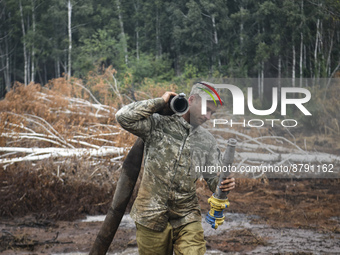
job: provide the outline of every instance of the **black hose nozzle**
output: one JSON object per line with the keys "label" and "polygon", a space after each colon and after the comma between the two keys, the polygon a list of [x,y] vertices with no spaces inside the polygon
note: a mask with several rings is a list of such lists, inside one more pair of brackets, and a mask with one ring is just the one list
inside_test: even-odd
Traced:
{"label": "black hose nozzle", "polygon": [[176,96],[171,97],[169,103],[170,108],[174,113],[178,115],[182,115],[186,113],[187,112],[189,108],[189,104],[187,99],[184,97],[187,96],[183,93],[181,93]]}

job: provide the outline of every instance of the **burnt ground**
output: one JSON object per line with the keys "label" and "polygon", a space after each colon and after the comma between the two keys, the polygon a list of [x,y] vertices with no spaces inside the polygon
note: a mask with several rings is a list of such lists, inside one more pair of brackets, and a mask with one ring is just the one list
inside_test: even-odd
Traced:
{"label": "burnt ground", "polygon": [[[265,254],[262,249],[272,248],[268,254],[321,254],[328,254],[333,246],[340,247],[340,202],[340,179],[312,179],[308,180],[268,179],[255,180],[243,179],[238,179],[236,189],[228,195],[232,206],[226,210],[228,214],[224,228],[206,236],[208,249],[243,254],[252,254],[252,251],[259,251],[255,254]],[[80,218],[84,218],[85,214],[103,214],[109,204],[107,197],[103,196],[103,202],[97,201],[91,201],[90,197],[99,192],[106,194],[113,192],[114,187],[105,186],[104,190],[96,190],[100,186],[78,183],[79,186],[74,185],[75,190],[66,190],[69,203],[59,200],[63,197],[58,195],[58,191],[54,189],[56,202],[40,208],[32,204],[39,204],[39,196],[36,201],[30,201],[30,207],[26,203],[26,207],[19,203],[31,194],[27,190],[24,198],[22,194],[14,202],[15,208],[32,208],[32,214],[28,211],[22,212],[9,208],[9,204],[4,197],[5,193],[1,191],[2,215],[0,223],[1,228],[0,247],[1,254],[45,254],[79,252],[88,252],[101,226],[101,222],[81,222]],[[135,234],[134,228],[120,227],[110,248],[110,253],[121,252],[127,249],[136,247]],[[298,232],[302,235],[309,233],[311,237],[310,241],[303,241],[303,246],[292,248],[292,252],[273,252],[281,243],[271,241],[273,235],[285,235],[292,236]],[[208,209],[207,199],[211,195],[204,182],[198,182],[197,186],[202,212],[206,213]],[[232,215],[249,215],[249,224],[244,224],[230,230],[226,229],[233,222]],[[325,241],[316,242],[313,238],[317,234],[326,239],[328,247],[323,247]],[[14,188],[14,183],[9,187],[10,178],[1,180],[7,182],[6,195]],[[261,226],[269,226],[271,233],[260,228],[253,228],[252,225]],[[315,246],[314,250],[319,252],[305,252],[312,244]],[[70,217],[61,211],[69,206]],[[40,201],[46,201],[49,196],[45,195]],[[72,192],[80,192],[83,197],[79,199],[79,195]],[[290,242],[287,238],[281,242]],[[88,188],[92,192],[84,192]],[[64,202],[64,209],[60,207]],[[45,184],[45,190],[49,187]],[[74,200],[69,198],[75,196]],[[74,210],[73,206],[79,210]]]}

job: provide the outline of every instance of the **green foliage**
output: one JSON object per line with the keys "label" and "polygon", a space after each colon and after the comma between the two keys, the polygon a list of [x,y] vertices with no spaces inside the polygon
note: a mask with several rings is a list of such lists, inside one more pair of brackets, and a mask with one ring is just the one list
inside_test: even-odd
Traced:
{"label": "green foliage", "polygon": [[133,58],[129,61],[129,67],[127,70],[133,74],[135,82],[140,82],[146,78],[153,78],[158,81],[170,81],[174,74],[173,69],[171,69],[171,62],[166,55],[158,58],[151,54],[147,54],[141,53],[139,59]]}
{"label": "green foliage", "polygon": [[195,65],[190,64],[186,64],[185,67],[184,71],[182,75],[182,76],[184,79],[188,79],[197,78],[198,76],[198,71],[197,67],[193,66]]}
{"label": "green foliage", "polygon": [[74,67],[76,71],[75,74],[76,76],[83,77],[91,70],[98,66],[102,65],[107,66],[112,62],[114,58],[118,56],[117,41],[105,30],[99,30],[89,38],[81,40],[83,45],[79,47],[76,51],[75,56]]}
{"label": "green foliage", "polygon": [[[102,66],[107,67],[111,65],[117,70],[118,78],[124,78],[126,74],[132,75],[132,87],[137,87],[148,77],[156,82],[167,81],[175,81],[185,85],[200,77],[257,77],[259,72],[263,70],[265,77],[278,77],[278,58],[282,60],[281,70],[282,77],[292,77],[293,45],[295,50],[296,75],[300,73],[299,59],[302,59],[303,75],[311,77],[329,77],[338,65],[340,54],[339,23],[339,1],[323,0],[318,1],[268,0],[255,1],[191,0],[182,1],[156,0],[131,0],[121,1],[119,11],[115,1],[97,0],[72,1],[72,74],[77,77],[85,77],[88,71]],[[17,79],[22,81],[25,67],[24,55],[24,47],[26,47],[27,67],[29,75],[35,65],[35,75],[40,83],[45,83],[50,79],[58,77],[67,70],[69,49],[67,0],[53,0],[49,1],[37,0],[8,0],[0,2],[2,12],[0,26],[0,75],[4,81],[7,55],[9,62],[11,82]],[[22,3],[22,20],[19,4]],[[36,26],[33,28],[33,14]],[[21,26],[24,25],[25,37]],[[124,61],[127,54],[128,62]]]}

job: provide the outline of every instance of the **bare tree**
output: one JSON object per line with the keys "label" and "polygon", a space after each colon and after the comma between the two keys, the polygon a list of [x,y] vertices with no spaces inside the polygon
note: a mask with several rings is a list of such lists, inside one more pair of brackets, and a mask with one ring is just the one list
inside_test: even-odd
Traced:
{"label": "bare tree", "polygon": [[32,4],[32,25],[33,31],[32,44],[31,61],[31,82],[35,82],[35,47],[34,43],[35,37],[36,28],[35,11],[35,0],[31,0]]}
{"label": "bare tree", "polygon": [[70,80],[71,74],[71,67],[72,67],[71,63],[72,45],[72,30],[71,26],[72,10],[72,5],[71,0],[68,0],[68,36],[69,40],[68,55],[68,68],[67,73],[68,71],[68,80]]}
{"label": "bare tree", "polygon": [[294,43],[293,42],[292,50],[293,56],[292,71],[292,86],[295,87],[295,81],[296,73],[295,75],[296,65],[296,52]]}
{"label": "bare tree", "polygon": [[[300,71],[299,86],[302,87],[303,71],[303,50],[304,46],[303,41],[304,43],[303,38],[304,40],[303,35],[302,29],[303,25],[303,22],[301,22],[301,26],[300,30],[301,28],[300,37],[300,54],[299,69]],[[304,4],[303,0],[301,2],[301,15],[303,15],[303,4]]]}
{"label": "bare tree", "polygon": [[26,34],[24,22],[23,11],[22,4],[21,0],[19,0],[19,5],[21,20],[22,29],[23,37],[23,41],[24,59],[24,83],[26,87],[28,83],[28,61],[27,57],[26,40]]}
{"label": "bare tree", "polygon": [[118,12],[119,21],[121,30],[121,32],[123,43],[125,58],[125,64],[128,64],[128,58],[127,43],[126,36],[124,30],[124,25],[121,11],[120,4],[120,0],[116,0],[116,4]]}
{"label": "bare tree", "polygon": [[[139,60],[139,18],[137,18],[136,23],[136,29],[135,27],[136,35],[136,52],[137,60]],[[139,13],[140,6],[139,4],[139,0],[135,1],[137,2],[134,2],[134,7],[137,14]]]}

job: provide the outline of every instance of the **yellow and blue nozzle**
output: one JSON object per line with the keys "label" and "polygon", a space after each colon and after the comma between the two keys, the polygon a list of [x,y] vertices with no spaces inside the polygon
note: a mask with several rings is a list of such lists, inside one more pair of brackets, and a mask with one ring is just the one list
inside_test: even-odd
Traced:
{"label": "yellow and blue nozzle", "polygon": [[[208,200],[209,205],[210,203],[210,210],[206,217],[206,222],[210,224],[212,228],[217,229],[219,225],[223,224],[225,218],[223,215],[223,210],[229,207],[230,203],[227,197],[229,191],[223,192],[218,186],[215,192]],[[222,161],[225,166],[231,165],[234,159],[235,149],[237,141],[231,137],[228,141],[228,145],[226,150],[223,156]],[[224,173],[222,172],[219,177],[218,183],[222,183],[228,177],[228,173]]]}
{"label": "yellow and blue nozzle", "polygon": [[214,194],[208,199],[208,203],[209,203],[211,207],[209,212],[206,216],[206,222],[210,224],[213,227],[211,228],[217,229],[219,225],[222,225],[224,221],[225,217],[223,215],[223,211],[224,209],[229,207],[230,204],[228,198],[224,199],[219,199],[214,196]]}

